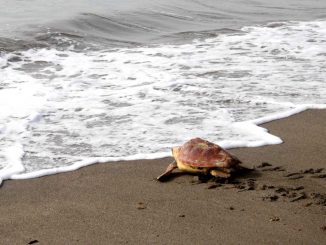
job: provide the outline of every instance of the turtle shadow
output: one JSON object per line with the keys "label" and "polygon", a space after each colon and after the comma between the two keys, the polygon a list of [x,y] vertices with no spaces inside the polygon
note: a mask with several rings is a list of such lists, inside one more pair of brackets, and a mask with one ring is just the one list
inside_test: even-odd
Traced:
{"label": "turtle shadow", "polygon": [[[243,169],[239,171],[238,171],[233,174],[232,174],[230,178],[224,180],[226,184],[227,183],[237,183],[242,181],[251,180],[256,180],[256,179],[261,177],[262,176],[261,172],[260,172],[255,169]],[[217,182],[219,181],[218,179]]]}
{"label": "turtle shadow", "polygon": [[239,180],[249,179],[253,179],[257,178],[261,176],[261,173],[259,172],[255,169],[247,168],[244,167],[237,170],[228,178],[215,177],[211,175],[207,174],[200,174],[178,171],[180,172],[174,172],[160,179],[159,182],[168,182],[172,181],[181,176],[189,175],[192,176],[196,177],[196,180],[193,182],[203,183],[210,182],[225,183],[229,183],[236,182]]}
{"label": "turtle shadow", "polygon": [[188,175],[193,175],[186,172],[181,172],[181,171],[179,172],[174,172],[168,175],[162,177],[157,181],[162,182],[168,182],[172,181],[177,178],[181,176]]}
{"label": "turtle shadow", "polygon": [[231,177],[234,178],[244,178],[242,179],[251,178],[257,178],[262,176],[261,172],[256,170],[255,168],[244,168],[244,167],[240,169],[233,173]]}
{"label": "turtle shadow", "polygon": [[222,184],[226,184],[239,183],[242,181],[251,180],[255,180],[263,175],[258,171],[255,169],[247,168],[243,167],[232,173],[230,177],[228,178],[224,178],[208,176],[211,178],[206,181],[207,182],[209,182],[210,181]]}

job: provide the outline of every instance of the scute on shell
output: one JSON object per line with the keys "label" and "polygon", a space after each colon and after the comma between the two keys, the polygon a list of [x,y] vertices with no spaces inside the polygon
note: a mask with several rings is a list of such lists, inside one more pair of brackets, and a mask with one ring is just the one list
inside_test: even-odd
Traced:
{"label": "scute on shell", "polygon": [[173,153],[174,156],[177,161],[181,161],[184,164],[194,167],[203,167],[207,168],[212,167],[230,168],[241,163],[238,159],[225,150],[221,147],[215,144],[200,138],[196,138],[190,140],[180,147],[174,148]]}

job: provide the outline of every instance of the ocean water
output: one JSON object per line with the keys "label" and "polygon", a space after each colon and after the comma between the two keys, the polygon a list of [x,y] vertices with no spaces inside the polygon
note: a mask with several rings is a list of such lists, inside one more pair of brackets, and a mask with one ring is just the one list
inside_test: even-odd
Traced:
{"label": "ocean water", "polygon": [[297,113],[309,108],[326,108],[326,1],[320,1],[239,1],[188,0],[164,1],[159,0],[145,1],[81,1],[27,1],[9,0],[0,2],[0,180],[9,179],[29,178],[71,170],[98,162],[170,156],[170,147],[180,144],[193,137],[202,137],[228,148],[243,146],[250,147],[283,142],[279,137],[270,134],[258,124]]}

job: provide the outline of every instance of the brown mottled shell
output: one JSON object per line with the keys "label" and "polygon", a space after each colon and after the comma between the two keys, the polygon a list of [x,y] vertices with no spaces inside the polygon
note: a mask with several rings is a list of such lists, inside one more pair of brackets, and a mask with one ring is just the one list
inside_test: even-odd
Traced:
{"label": "brown mottled shell", "polygon": [[212,167],[230,168],[241,163],[241,161],[232,155],[221,147],[215,144],[200,138],[196,138],[190,140],[181,146],[173,149],[173,154],[176,160],[176,161],[180,161],[184,164],[193,167],[203,167],[207,168]]}

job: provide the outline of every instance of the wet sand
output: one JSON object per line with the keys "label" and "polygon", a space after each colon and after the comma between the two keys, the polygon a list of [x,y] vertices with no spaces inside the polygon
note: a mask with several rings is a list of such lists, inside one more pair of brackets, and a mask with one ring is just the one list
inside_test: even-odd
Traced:
{"label": "wet sand", "polygon": [[283,144],[263,147],[235,149],[231,151],[242,160],[245,166],[251,167],[255,170],[238,176],[227,183],[218,183],[211,180],[204,182],[195,176],[184,174],[176,174],[169,181],[161,183],[154,179],[165,169],[171,158],[99,164],[83,168],[77,171],[28,180],[5,181],[0,189],[0,244],[7,244],[325,244],[326,240],[326,110],[309,110],[285,119],[275,121],[264,125],[271,133],[279,136],[284,140]]}

